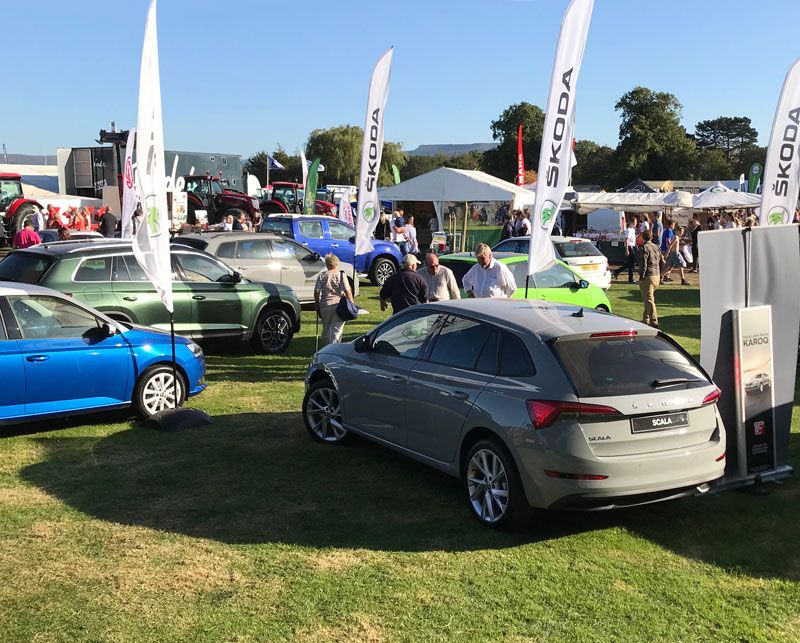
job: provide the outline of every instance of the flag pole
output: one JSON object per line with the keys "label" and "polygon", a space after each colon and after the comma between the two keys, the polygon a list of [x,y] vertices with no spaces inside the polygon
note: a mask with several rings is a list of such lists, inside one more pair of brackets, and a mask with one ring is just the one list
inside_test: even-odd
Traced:
{"label": "flag pole", "polygon": [[528,299],[528,291],[530,275],[526,275],[525,286],[525,290],[524,299]]}
{"label": "flag pole", "polygon": [[175,341],[174,318],[174,313],[170,311],[170,325],[171,347],[173,382],[173,392],[175,408],[179,407],[178,391],[177,380],[177,369],[176,354]]}

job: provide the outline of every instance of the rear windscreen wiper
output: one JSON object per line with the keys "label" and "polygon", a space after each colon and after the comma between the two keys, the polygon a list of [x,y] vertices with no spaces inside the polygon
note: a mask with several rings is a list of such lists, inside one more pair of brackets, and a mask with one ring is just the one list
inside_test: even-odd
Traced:
{"label": "rear windscreen wiper", "polygon": [[691,379],[687,378],[667,378],[665,379],[658,379],[654,380],[649,384],[653,388],[660,388],[685,384],[691,381],[691,382],[702,381],[696,378]]}

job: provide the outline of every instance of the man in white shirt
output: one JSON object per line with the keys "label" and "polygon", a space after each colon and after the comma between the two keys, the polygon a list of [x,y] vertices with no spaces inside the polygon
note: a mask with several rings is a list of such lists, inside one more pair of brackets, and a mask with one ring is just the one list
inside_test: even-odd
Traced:
{"label": "man in white shirt", "polygon": [[463,277],[463,287],[468,298],[508,298],[517,288],[514,278],[508,267],[493,258],[490,247],[483,243],[479,243],[475,251],[477,262]]}
{"label": "man in white shirt", "polygon": [[426,281],[428,286],[429,298],[430,302],[456,299],[460,299],[461,297],[453,271],[448,267],[440,265],[438,255],[434,252],[430,250],[425,254],[425,268],[416,272]]}
{"label": "man in white shirt", "polygon": [[628,283],[634,283],[633,272],[637,262],[636,229],[636,219],[629,221],[626,229],[625,246],[625,251],[626,261],[621,267],[614,271],[614,276],[617,280],[620,274],[626,270],[628,271]]}
{"label": "man in white shirt", "polygon": [[530,215],[528,209],[526,208],[523,213],[521,220],[521,223],[519,236],[531,236],[531,226]]}

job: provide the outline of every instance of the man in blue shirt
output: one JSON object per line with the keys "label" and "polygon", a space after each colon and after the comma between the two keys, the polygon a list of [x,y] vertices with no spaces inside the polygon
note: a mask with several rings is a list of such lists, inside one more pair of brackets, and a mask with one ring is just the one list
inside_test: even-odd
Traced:
{"label": "man in blue shirt", "polygon": [[673,240],[675,235],[674,231],[675,223],[673,220],[668,220],[666,228],[663,233],[660,246],[661,247],[662,255],[664,255],[671,244]]}
{"label": "man in blue shirt", "polygon": [[656,245],[660,244],[663,229],[662,220],[662,215],[660,211],[655,214],[652,226],[652,242]]}

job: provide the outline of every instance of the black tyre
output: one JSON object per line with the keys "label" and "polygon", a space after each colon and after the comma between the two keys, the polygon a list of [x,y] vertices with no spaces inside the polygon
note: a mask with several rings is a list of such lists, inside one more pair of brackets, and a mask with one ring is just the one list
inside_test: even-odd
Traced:
{"label": "black tyre", "polygon": [[[160,411],[177,407],[175,403],[176,399],[172,365],[161,364],[147,369],[140,377],[135,387],[132,401],[138,415],[143,418],[147,418]],[[186,390],[185,383],[179,371],[177,377],[177,406],[181,406],[185,402]]]}
{"label": "black tyre", "polygon": [[519,526],[530,516],[530,512],[516,465],[505,447],[493,440],[481,440],[471,448],[465,462],[463,476],[468,504],[474,517],[489,528],[506,529]]}
{"label": "black tyre", "polygon": [[284,351],[289,345],[294,334],[292,321],[288,313],[278,308],[271,308],[262,312],[257,321],[251,340],[255,349],[259,352],[266,354],[278,354]]}
{"label": "black tyre", "polygon": [[317,440],[329,444],[336,444],[346,439],[350,435],[342,423],[341,409],[338,392],[330,380],[326,378],[311,385],[304,396],[302,411],[305,425],[310,434]]}
{"label": "black tyre", "polygon": [[372,284],[376,286],[383,286],[386,280],[394,274],[397,270],[396,264],[390,259],[383,257],[375,260],[370,270],[369,277]]}
{"label": "black tyre", "polygon": [[25,222],[30,220],[32,223],[37,209],[33,204],[28,203],[19,207],[14,216],[13,221],[13,226],[12,234],[20,231],[24,228]]}
{"label": "black tyre", "polygon": [[596,310],[603,312],[610,312],[608,308],[603,304],[601,304],[596,307]]}

